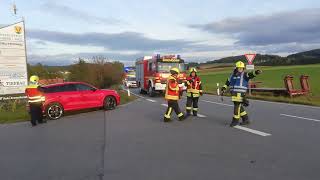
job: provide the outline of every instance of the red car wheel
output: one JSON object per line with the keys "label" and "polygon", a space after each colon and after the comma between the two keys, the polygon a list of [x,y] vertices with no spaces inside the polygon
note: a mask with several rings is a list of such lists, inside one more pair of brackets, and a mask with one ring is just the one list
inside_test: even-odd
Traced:
{"label": "red car wheel", "polygon": [[56,120],[62,117],[64,112],[63,107],[58,103],[52,103],[48,105],[46,109],[46,117],[51,120]]}
{"label": "red car wheel", "polygon": [[104,100],[104,106],[103,106],[105,110],[110,110],[115,109],[116,105],[117,105],[115,97],[111,96],[107,96]]}

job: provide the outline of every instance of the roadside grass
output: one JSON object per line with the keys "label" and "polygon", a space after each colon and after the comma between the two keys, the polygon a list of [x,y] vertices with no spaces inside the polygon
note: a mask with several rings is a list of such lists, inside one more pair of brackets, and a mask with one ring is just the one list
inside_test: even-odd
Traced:
{"label": "roadside grass", "polygon": [[[286,66],[268,67],[256,67],[256,69],[260,69],[264,72],[252,81],[262,82],[258,87],[279,88],[284,88],[284,80],[283,80],[286,75],[294,75],[294,86],[296,89],[300,89],[300,81],[299,79],[301,75],[309,75],[309,82],[311,89],[311,94],[308,96],[300,96],[291,98],[282,96],[274,96],[271,94],[265,93],[257,94],[249,98],[252,98],[273,101],[277,101],[289,103],[304,104],[311,105],[320,106],[320,85],[318,77],[320,77],[320,64],[315,64],[311,65]],[[233,69],[232,67],[223,67],[225,68],[220,68],[216,71],[214,68],[209,70],[207,69],[204,71],[200,71],[200,75],[203,83],[204,91],[208,93],[216,94],[217,84],[219,82],[219,87],[223,86],[225,82],[230,75]]]}
{"label": "roadside grass", "polygon": [[[29,121],[30,119],[29,113],[27,112],[26,107],[26,103],[27,102],[23,101],[5,100],[7,101],[0,101],[0,124],[16,123],[17,122]],[[120,96],[120,105],[125,104],[130,102],[136,99],[136,97],[134,96],[128,96],[126,91],[115,88],[112,89],[116,89]],[[68,112],[64,115],[67,116],[73,115],[77,114],[90,112],[95,111],[100,109],[98,108],[94,108],[92,109],[88,109],[76,111]]]}
{"label": "roadside grass", "polygon": [[[19,122],[24,121],[26,121],[30,119],[30,117],[27,111],[26,110],[26,106],[25,102],[20,102],[16,104],[16,107],[14,111],[6,109],[1,108],[0,111],[0,124],[11,123]],[[3,104],[6,102],[1,102],[3,106]],[[9,101],[8,99],[7,101]]]}
{"label": "roadside grass", "polygon": [[129,96],[128,97],[127,91],[123,90],[122,90],[118,91],[118,92],[120,96],[120,104],[123,105],[121,104],[126,104],[136,99],[137,99],[137,97],[133,95]]}

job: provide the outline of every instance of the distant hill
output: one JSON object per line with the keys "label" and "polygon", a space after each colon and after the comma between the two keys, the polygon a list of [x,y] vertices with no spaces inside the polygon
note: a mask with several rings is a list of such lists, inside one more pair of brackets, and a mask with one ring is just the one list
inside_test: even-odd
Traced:
{"label": "distant hill", "polygon": [[294,54],[287,56],[288,61],[294,64],[311,64],[320,63],[320,49],[316,49],[314,50],[308,51]]}
{"label": "distant hill", "polygon": [[[277,55],[265,55],[257,54],[255,60],[254,59],[254,64],[259,65],[271,66],[280,65],[296,65],[309,64],[313,64],[320,63],[320,49],[317,49],[309,51],[293,54],[286,57],[282,57]],[[244,55],[240,56],[235,56],[222,58],[217,60],[209,61],[205,63],[200,64],[200,66],[214,64],[227,64],[234,63],[239,60],[244,60],[246,59]]]}

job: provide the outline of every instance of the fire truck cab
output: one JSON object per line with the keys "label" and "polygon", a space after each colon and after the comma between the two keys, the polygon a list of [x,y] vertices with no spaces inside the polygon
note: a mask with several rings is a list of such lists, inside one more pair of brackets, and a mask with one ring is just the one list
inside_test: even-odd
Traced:
{"label": "fire truck cab", "polygon": [[179,85],[184,91],[186,88],[183,82],[185,81],[186,77],[184,64],[184,60],[178,55],[173,55],[161,56],[158,54],[154,56],[146,56],[137,59],[136,64],[136,73],[137,85],[140,89],[140,93],[148,93],[148,95],[152,97],[156,95],[156,93],[160,93],[165,91],[166,87],[167,79],[170,75],[170,69],[174,67],[178,68],[180,70],[180,74],[178,78]]}

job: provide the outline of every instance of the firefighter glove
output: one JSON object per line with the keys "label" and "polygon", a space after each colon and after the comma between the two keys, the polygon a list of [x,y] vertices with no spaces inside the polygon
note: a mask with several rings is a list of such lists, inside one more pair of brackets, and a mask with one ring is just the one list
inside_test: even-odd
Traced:
{"label": "firefighter glove", "polygon": [[257,75],[261,74],[263,72],[260,70],[256,70],[255,73]]}
{"label": "firefighter glove", "polygon": [[249,107],[249,100],[245,98],[243,100],[243,106],[247,107],[248,105]]}
{"label": "firefighter glove", "polygon": [[221,89],[222,92],[224,93],[226,91],[226,87],[224,85]]}

